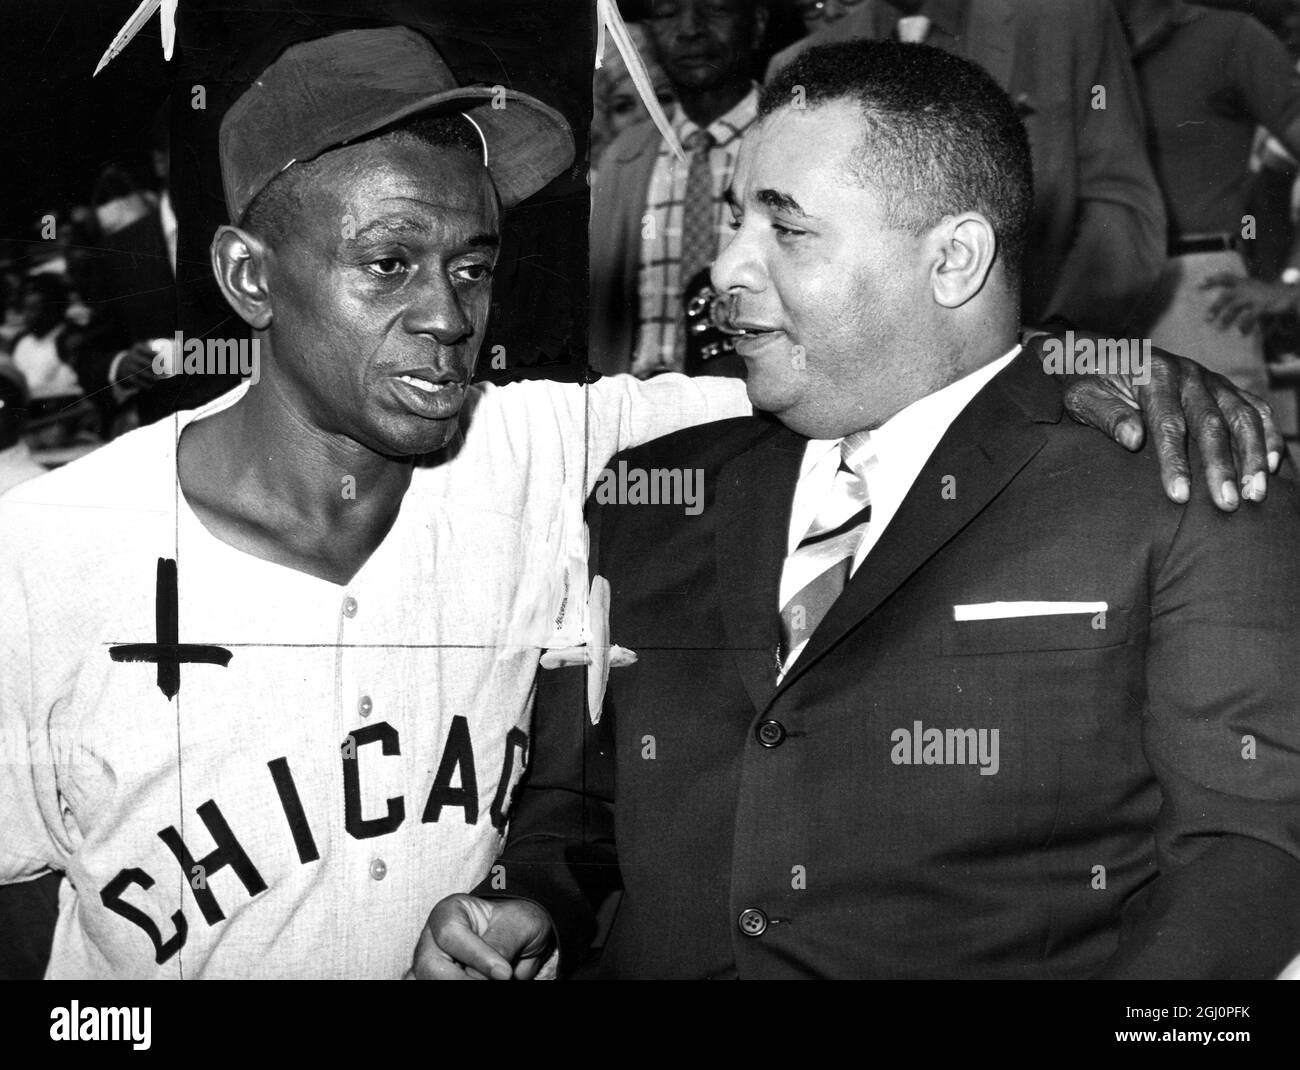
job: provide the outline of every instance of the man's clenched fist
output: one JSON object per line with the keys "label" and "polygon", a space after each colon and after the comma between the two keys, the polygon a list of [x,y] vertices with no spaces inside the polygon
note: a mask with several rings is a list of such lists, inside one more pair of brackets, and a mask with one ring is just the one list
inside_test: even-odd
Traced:
{"label": "man's clenched fist", "polygon": [[513,899],[487,900],[464,894],[454,894],[443,899],[434,908],[419,939],[406,979],[459,979],[530,980],[536,977],[553,949],[552,923],[546,911],[531,901]]}

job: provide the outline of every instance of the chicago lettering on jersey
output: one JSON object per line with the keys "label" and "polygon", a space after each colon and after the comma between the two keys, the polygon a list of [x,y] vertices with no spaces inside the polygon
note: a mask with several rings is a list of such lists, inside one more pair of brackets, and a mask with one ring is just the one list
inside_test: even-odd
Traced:
{"label": "chicago lettering on jersey", "polygon": [[[240,843],[215,800],[209,799],[197,807],[198,815],[215,846],[201,858],[195,857],[174,825],[160,830],[157,834],[178,862],[205,922],[212,927],[227,916],[208,883],[212,876],[227,867],[238,877],[251,899],[268,888],[256,865]],[[362,818],[362,787],[358,752],[365,746],[378,745],[383,756],[400,756],[400,734],[391,724],[382,721],[363,726],[349,734],[340,746],[345,830],[355,839],[362,840],[392,834],[405,822],[407,814],[406,800],[401,796],[388,797],[382,817]],[[460,815],[467,826],[479,823],[478,775],[468,719],[458,714],[453,720],[419,821],[425,825]],[[155,883],[154,877],[139,867],[123,868],[99,893],[103,904],[109,910],[140,928],[153,944],[156,964],[165,963],[185,945],[189,926],[183,911],[175,911],[168,920],[172,933],[166,937],[148,913],[123,898],[134,886],[146,893]],[[278,757],[266,763],[301,865],[319,861],[320,853],[286,757]],[[512,728],[507,734],[498,785],[487,816],[493,828],[504,833],[512,800],[511,784],[517,761],[520,771],[526,762],[528,737],[520,728]]]}

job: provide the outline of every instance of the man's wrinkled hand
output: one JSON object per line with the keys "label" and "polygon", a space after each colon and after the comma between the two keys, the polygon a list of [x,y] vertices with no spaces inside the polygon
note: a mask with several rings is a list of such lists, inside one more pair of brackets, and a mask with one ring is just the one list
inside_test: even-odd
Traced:
{"label": "man's wrinkled hand", "polygon": [[[1132,364],[1128,372],[1064,375],[1066,409],[1075,420],[1101,430],[1130,451],[1141,449],[1150,428],[1159,463],[1162,483],[1168,497],[1181,505],[1189,500],[1191,475],[1187,446],[1189,432],[1198,444],[1211,497],[1219,509],[1230,512],[1238,508],[1241,498],[1262,502],[1267,492],[1267,473],[1277,471],[1285,445],[1269,404],[1189,359],[1153,347],[1150,368]],[[1041,358],[1045,336],[1039,335],[1025,343]]]}
{"label": "man's wrinkled hand", "polygon": [[516,899],[487,900],[465,894],[454,894],[443,899],[434,908],[419,939],[406,979],[455,979],[530,980],[536,977],[554,946],[553,928],[548,913],[534,902]]}

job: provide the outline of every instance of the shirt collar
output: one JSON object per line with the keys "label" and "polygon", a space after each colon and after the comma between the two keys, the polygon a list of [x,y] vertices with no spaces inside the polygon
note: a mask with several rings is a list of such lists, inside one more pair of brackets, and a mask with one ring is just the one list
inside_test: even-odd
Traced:
{"label": "shirt collar", "polygon": [[177,227],[177,220],[168,189],[164,189],[159,198],[158,205],[160,217],[164,231],[175,231]]}
{"label": "shirt collar", "polygon": [[[915,14],[928,17],[933,25],[952,37],[959,38],[963,36],[965,24],[965,13],[969,6],[968,0],[927,0]],[[877,35],[884,36],[892,33],[900,18],[905,17],[893,5],[886,2],[878,4],[876,8],[878,22]]]}
{"label": "shirt collar", "polygon": [[178,231],[177,220],[171,200],[168,189],[164,188],[159,199],[159,218],[173,273],[177,270]]}
{"label": "shirt collar", "polygon": [[[722,147],[739,138],[757,117],[758,103],[758,85],[753,83],[749,92],[726,113],[711,123],[706,129],[714,137],[715,147]],[[678,102],[674,107],[672,124],[679,141],[683,142],[700,127],[687,117]]]}

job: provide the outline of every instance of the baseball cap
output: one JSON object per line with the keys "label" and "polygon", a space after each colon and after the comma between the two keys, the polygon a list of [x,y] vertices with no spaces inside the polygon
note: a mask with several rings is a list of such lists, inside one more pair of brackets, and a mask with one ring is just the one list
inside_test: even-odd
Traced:
{"label": "baseball cap", "polygon": [[407,26],[347,31],[289,46],[229,108],[220,126],[219,149],[225,199],[231,220],[237,222],[257,194],[286,167],[368,136],[400,120],[422,112],[465,114],[479,130],[488,168],[504,207],[511,207],[539,190],[571,165],[576,151],[568,123],[559,112],[527,94],[501,87],[460,85],[430,42]]}

